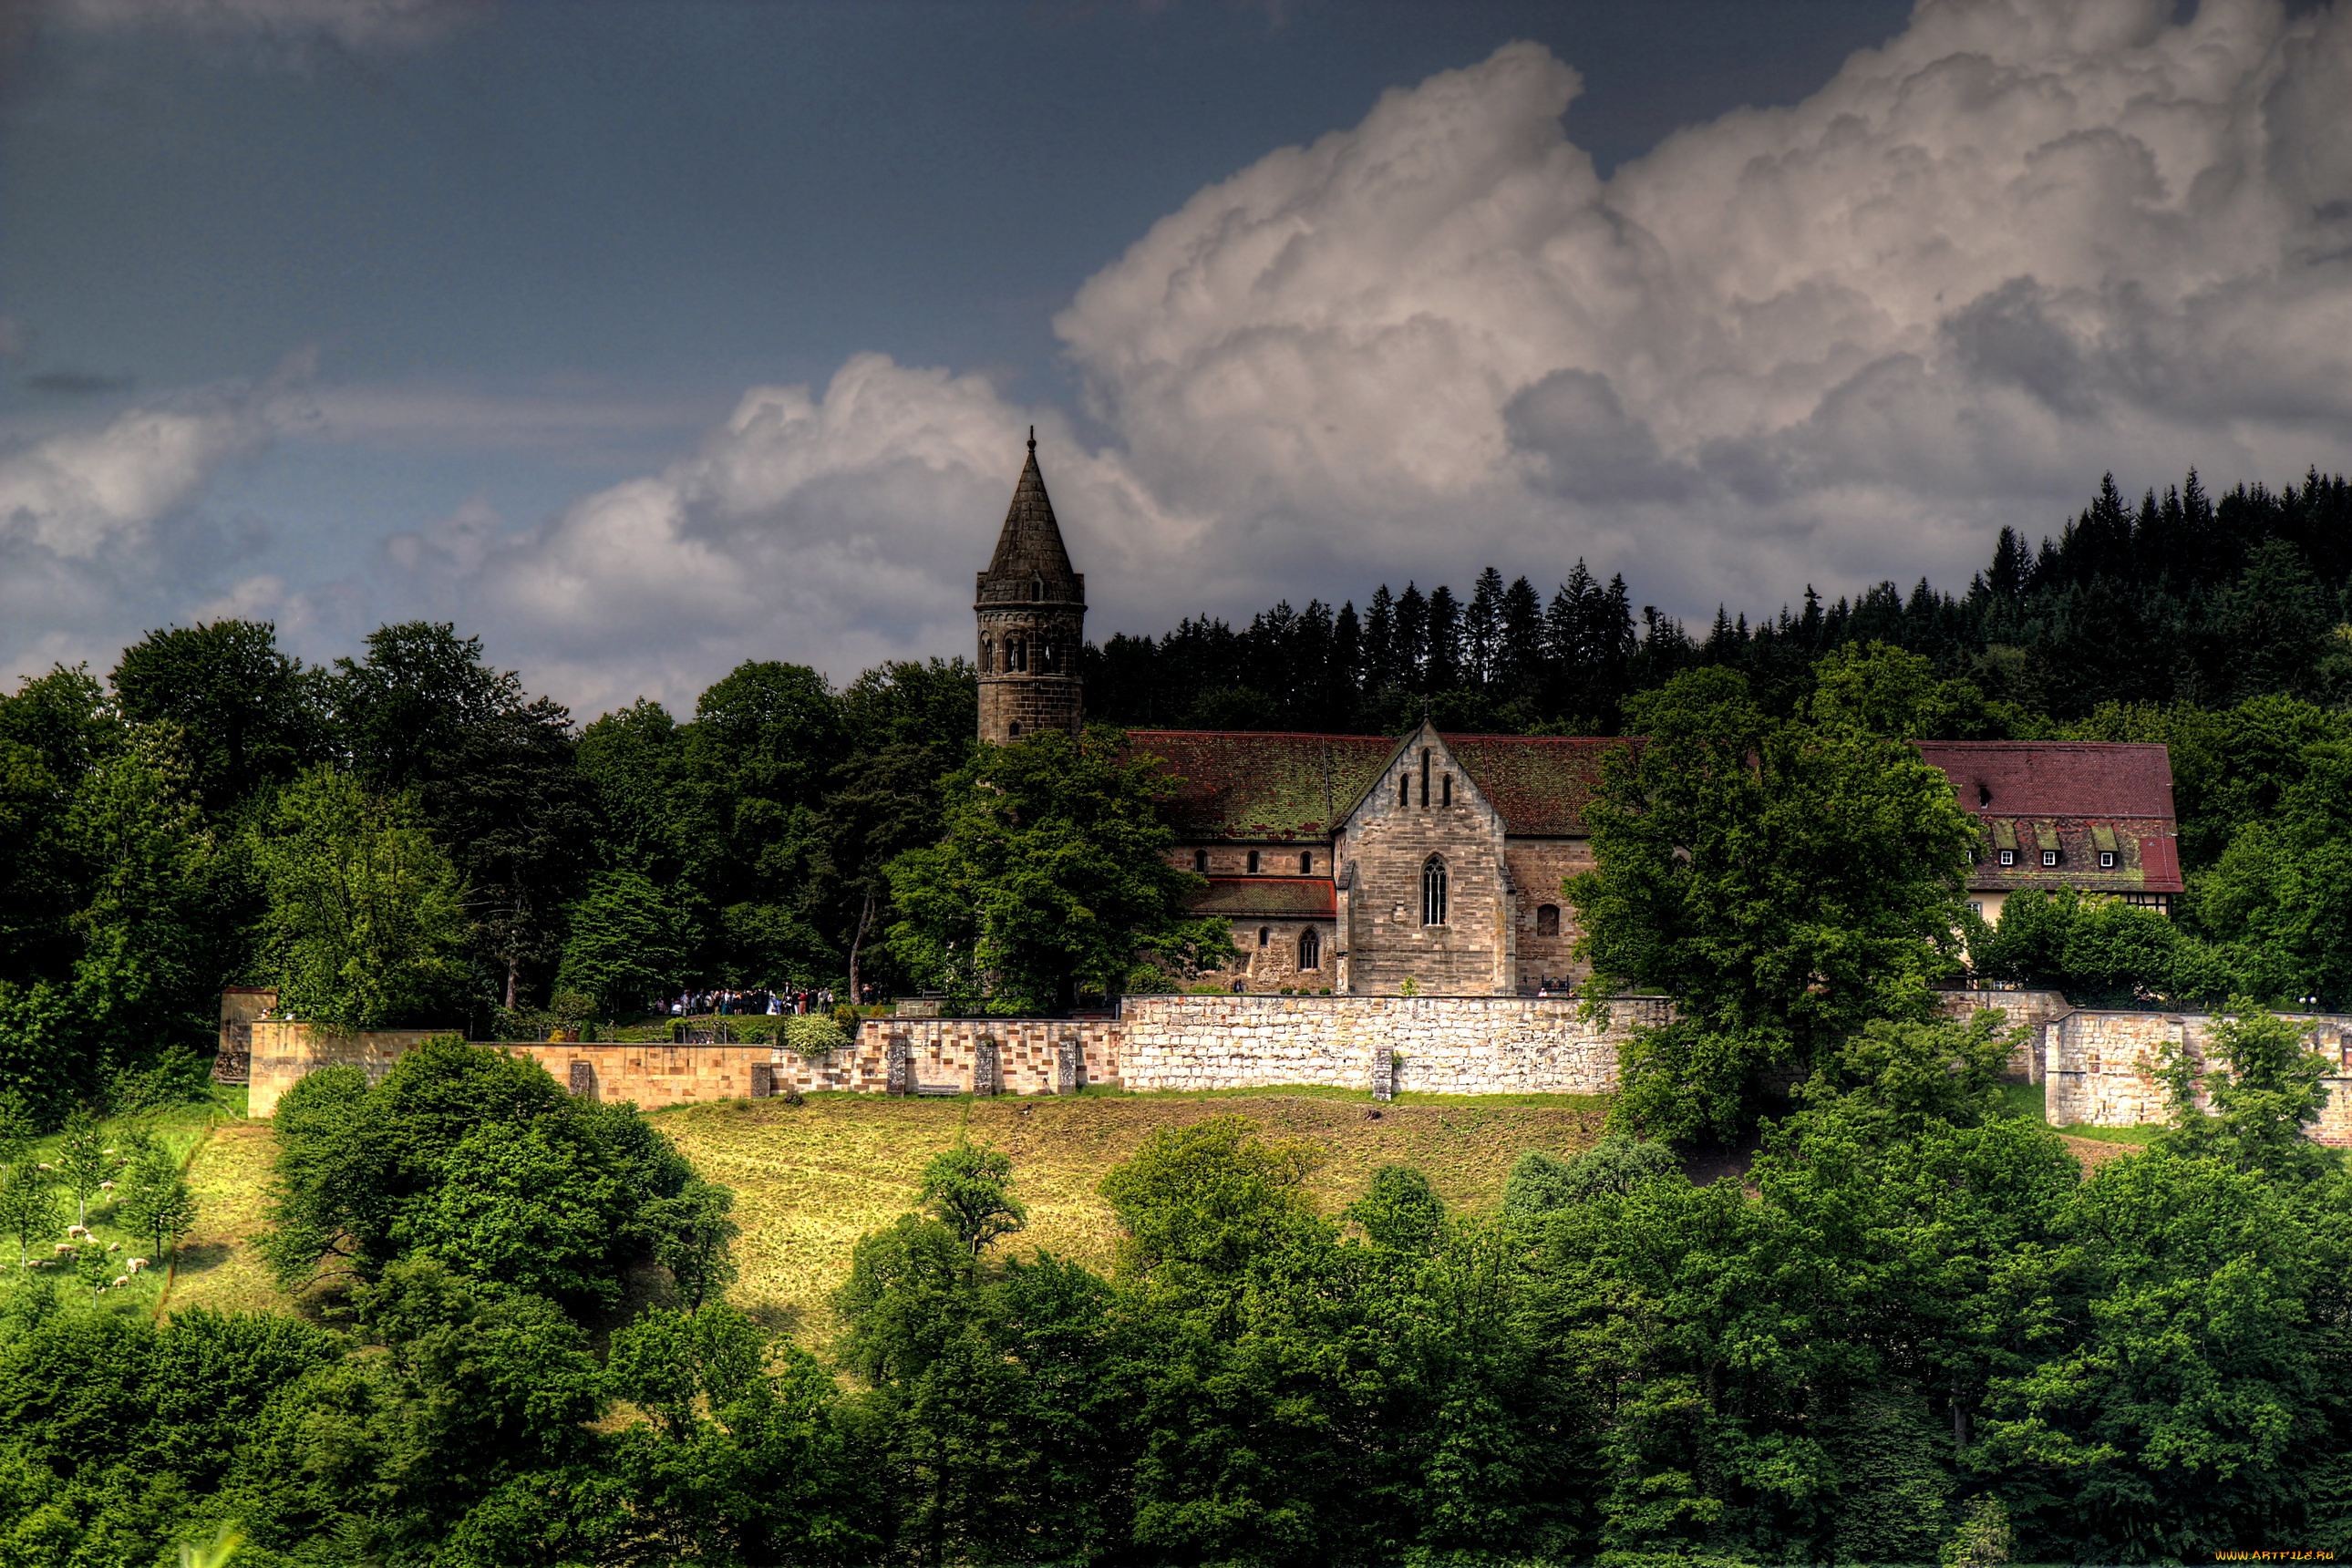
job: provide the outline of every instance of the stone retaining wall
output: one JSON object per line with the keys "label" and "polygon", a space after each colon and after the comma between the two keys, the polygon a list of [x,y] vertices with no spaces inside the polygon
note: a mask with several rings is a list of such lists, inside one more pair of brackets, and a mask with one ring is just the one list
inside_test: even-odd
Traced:
{"label": "stone retaining wall", "polygon": [[1947,1016],[1966,1023],[1979,1009],[1997,1008],[2005,1012],[2007,1027],[2023,1027],[2028,1031],[2010,1058],[2009,1068],[2012,1075],[2036,1084],[2044,1080],[2044,1026],[2075,1011],[2063,995],[2054,991],[1971,989],[1943,993],[1940,1008]]}
{"label": "stone retaining wall", "polygon": [[[2040,1032],[2046,1091],[2045,1118],[2053,1125],[2129,1126],[2164,1121],[2168,1114],[2168,1088],[2158,1075],[2168,1050],[2185,1046],[2195,1062],[2211,1060],[2213,1016],[2080,1009],[2042,1025]],[[2330,1145],[2352,1146],[2352,1015],[2282,1015],[2309,1028],[2308,1041],[2336,1069],[2324,1082],[2330,1093],[2313,1137]]]}
{"label": "stone retaining wall", "polygon": [[308,1022],[281,1019],[256,1019],[248,1022],[250,1045],[248,1116],[272,1116],[278,1098],[299,1079],[319,1068],[331,1066],[358,1066],[365,1071],[371,1082],[380,1081],[400,1057],[442,1030],[370,1031],[354,1036],[314,1036]]}
{"label": "stone retaining wall", "polygon": [[1129,997],[1121,1006],[1121,1075],[1131,1089],[1201,1089],[1309,1083],[1372,1091],[1380,1065],[1391,1055],[1400,1058],[1394,1089],[1435,1093],[1608,1092],[1615,1087],[1618,1047],[1632,1026],[1666,1022],[1669,1005],[1661,999],[1637,998],[1612,1003],[1607,1024],[1588,1023],[1574,998],[1189,995]]}

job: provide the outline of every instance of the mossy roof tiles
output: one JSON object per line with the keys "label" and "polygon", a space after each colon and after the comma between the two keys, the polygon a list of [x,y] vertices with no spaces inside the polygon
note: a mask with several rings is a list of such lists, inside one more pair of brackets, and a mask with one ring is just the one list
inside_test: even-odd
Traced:
{"label": "mossy roof tiles", "polygon": [[[1328,838],[1381,776],[1400,741],[1394,738],[1269,731],[1204,731],[1137,730],[1129,731],[1131,748],[1155,756],[1181,782],[1168,808],[1171,822],[1186,839],[1279,840]],[[1515,837],[1575,837],[1585,832],[1580,811],[1599,782],[1601,755],[1622,742],[1607,739],[1445,734],[1443,741]]]}

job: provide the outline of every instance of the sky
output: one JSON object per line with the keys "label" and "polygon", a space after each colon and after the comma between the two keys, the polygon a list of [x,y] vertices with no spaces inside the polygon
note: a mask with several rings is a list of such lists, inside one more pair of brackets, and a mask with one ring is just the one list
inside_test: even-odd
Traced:
{"label": "sky", "polygon": [[1672,614],[1757,613],[1889,577],[1963,588],[2002,524],[2053,533],[2110,469],[2131,493],[2200,470],[2210,489],[2352,468],[2352,13],[2243,0],[1647,0],[1643,5],[1197,0],[828,5],[588,0],[0,0],[0,678],[83,660],[102,673],[146,629],[234,615],[270,619],[304,658],[345,656],[386,620],[449,619],[583,719],[648,695],[677,708],[744,658],[790,658],[845,680],[879,659],[969,652],[971,574],[986,561],[1032,426],[1099,637],[1416,581],[1465,586],[1486,563],[1549,589],[1579,558]]}

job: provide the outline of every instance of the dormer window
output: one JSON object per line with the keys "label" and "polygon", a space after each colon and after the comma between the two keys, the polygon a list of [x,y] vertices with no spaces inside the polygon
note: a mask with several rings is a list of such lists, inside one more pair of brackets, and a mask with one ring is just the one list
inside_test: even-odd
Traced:
{"label": "dormer window", "polygon": [[2057,867],[2060,860],[2060,851],[2053,849],[2046,848],[2041,851],[2041,864],[2045,868]]}
{"label": "dormer window", "polygon": [[2016,852],[2010,848],[2002,848],[1997,851],[1997,861],[2000,867],[2011,867],[2015,865]]}
{"label": "dormer window", "polygon": [[2117,857],[2116,851],[2103,850],[2098,853],[2098,868],[2103,870],[2111,870],[2116,868]]}

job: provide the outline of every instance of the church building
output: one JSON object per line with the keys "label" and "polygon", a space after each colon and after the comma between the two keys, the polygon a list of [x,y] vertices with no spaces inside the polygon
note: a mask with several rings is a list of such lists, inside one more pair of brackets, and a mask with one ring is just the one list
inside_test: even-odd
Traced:
{"label": "church building", "polygon": [[[1198,909],[1230,919],[1240,957],[1219,978],[1237,991],[1394,994],[1409,981],[1422,994],[1523,995],[1566,990],[1585,975],[1571,955],[1578,932],[1561,884],[1593,863],[1581,809],[1599,784],[1602,756],[1621,739],[1441,734],[1426,721],[1403,737],[1137,729],[1128,731],[1133,750],[1157,757],[1180,784],[1167,809],[1181,838],[1172,859],[1207,879]],[[2006,896],[2025,888],[2071,886],[2167,911],[2181,887],[2168,752],[2159,744],[1929,742],[1918,749],[1945,773],[1983,831],[1968,892],[1979,913],[1996,921]],[[1034,434],[992,559],[975,584],[980,738],[1005,744],[1046,727],[1076,731],[1083,715],[1076,654],[1083,638],[1084,576],[1073,570],[1036,461]]]}

